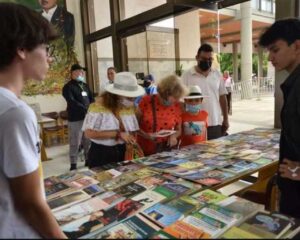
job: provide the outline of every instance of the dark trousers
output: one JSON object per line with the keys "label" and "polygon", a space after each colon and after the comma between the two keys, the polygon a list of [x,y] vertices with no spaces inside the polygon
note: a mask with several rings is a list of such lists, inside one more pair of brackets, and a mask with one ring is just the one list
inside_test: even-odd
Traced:
{"label": "dark trousers", "polygon": [[229,92],[228,93],[226,96],[227,99],[228,113],[232,114],[230,113],[232,113],[231,104],[232,94],[233,93]]}
{"label": "dark trousers", "polygon": [[209,126],[207,130],[207,136],[208,140],[216,139],[221,137],[223,136],[222,131],[222,126],[220,125],[216,125],[218,126]]}
{"label": "dark trousers", "polygon": [[284,214],[289,215],[296,218],[300,218],[300,182],[287,179],[281,179],[281,182],[279,187],[280,191],[280,197],[279,208],[280,212]]}
{"label": "dark trousers", "polygon": [[89,168],[92,168],[101,166],[110,163],[124,161],[125,157],[126,145],[122,144],[114,146],[108,146],[97,144],[93,142],[92,142],[91,146],[89,150],[88,158],[89,162]]}

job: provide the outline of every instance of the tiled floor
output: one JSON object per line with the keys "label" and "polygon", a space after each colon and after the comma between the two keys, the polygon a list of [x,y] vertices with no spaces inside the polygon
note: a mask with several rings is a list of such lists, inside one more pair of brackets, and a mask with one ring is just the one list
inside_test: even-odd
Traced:
{"label": "tiled floor", "polygon": [[[274,123],[274,97],[268,97],[267,98],[263,98],[258,102],[256,99],[233,102],[233,113],[230,117],[230,126],[229,133],[232,134],[238,132],[252,129],[258,127],[268,127],[272,128]],[[44,177],[61,174],[65,172],[69,171],[68,148],[68,144],[63,146],[59,146],[47,148],[46,151],[49,158],[52,158],[52,160],[43,162],[44,173]],[[79,162],[78,165],[80,168],[84,168],[84,162]]]}

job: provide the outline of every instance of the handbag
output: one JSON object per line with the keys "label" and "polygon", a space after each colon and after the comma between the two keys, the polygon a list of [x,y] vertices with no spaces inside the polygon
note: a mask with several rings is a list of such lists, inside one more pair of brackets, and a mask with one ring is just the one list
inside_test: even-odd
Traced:
{"label": "handbag", "polygon": [[[142,149],[138,143],[136,142],[134,143],[124,143],[126,144],[126,148],[124,160],[132,160],[144,157],[144,153]],[[115,115],[119,122],[120,130],[120,131],[124,132],[126,131],[122,121],[119,115],[120,114],[115,114]]]}

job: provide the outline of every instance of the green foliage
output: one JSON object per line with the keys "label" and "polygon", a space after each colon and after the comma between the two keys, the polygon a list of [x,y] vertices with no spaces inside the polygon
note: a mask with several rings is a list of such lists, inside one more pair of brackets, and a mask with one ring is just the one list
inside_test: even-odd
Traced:
{"label": "green foliage", "polygon": [[25,95],[30,96],[41,94],[43,95],[50,94],[61,94],[62,89],[64,85],[69,78],[71,66],[75,63],[78,63],[77,57],[74,49],[69,49],[63,39],[59,39],[52,42],[50,46],[54,49],[53,56],[53,61],[51,65],[45,80],[41,82],[34,81],[32,80],[27,82],[25,85],[22,93]]}

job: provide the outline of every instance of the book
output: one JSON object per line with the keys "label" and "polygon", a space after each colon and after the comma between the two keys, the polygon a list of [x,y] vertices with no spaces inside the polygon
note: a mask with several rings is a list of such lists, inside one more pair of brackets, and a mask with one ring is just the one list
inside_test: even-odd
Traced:
{"label": "book", "polygon": [[68,183],[69,186],[77,189],[81,189],[89,186],[92,185],[98,184],[99,182],[93,178],[87,176],[83,176],[83,177],[77,179],[69,182]]}
{"label": "book", "polygon": [[288,230],[288,231],[283,234],[280,238],[285,239],[290,239],[294,238],[297,239],[299,238],[300,226],[300,219],[298,219],[285,215],[275,212],[273,212],[272,215],[273,216],[285,219],[286,220],[290,221],[291,225],[291,226]]}
{"label": "book", "polygon": [[91,214],[102,209],[109,207],[109,204],[104,201],[100,198],[99,197],[95,197],[86,201],[72,206],[61,211],[55,212],[54,215],[59,225],[64,225],[68,223],[73,221]]}
{"label": "book", "polygon": [[219,202],[218,201],[217,205],[224,207],[234,212],[240,213],[242,215],[244,219],[249,217],[259,211],[263,211],[264,209],[264,205],[255,203],[245,199],[241,198],[237,196],[231,196]]}
{"label": "book", "polygon": [[164,227],[169,225],[175,222],[184,216],[183,215],[183,214],[175,208],[172,207],[165,204],[159,203],[158,203],[148,208],[143,211],[142,210],[142,214],[152,220],[160,226]]}
{"label": "book", "polygon": [[45,189],[46,197],[48,200],[55,198],[56,198],[65,194],[65,195],[69,193],[71,192],[69,191],[76,191],[66,184],[62,182],[60,182],[54,183],[54,182],[50,184],[50,183],[49,179],[45,185]]}
{"label": "book", "polygon": [[179,198],[175,199],[174,199],[169,202],[166,203],[166,205],[176,209],[184,215],[186,215],[195,210],[203,206],[200,202],[189,196],[185,195]]}
{"label": "book", "polygon": [[235,226],[233,226],[222,235],[221,236],[222,239],[260,239],[260,237],[250,232],[244,231],[244,230],[239,228]]}
{"label": "book", "polygon": [[198,211],[200,213],[218,220],[224,223],[225,223],[230,227],[234,225],[239,223],[243,218],[243,216],[239,213],[237,213],[223,207],[213,204],[209,204]]}
{"label": "book", "polygon": [[85,192],[91,196],[94,196],[101,193],[105,192],[105,189],[101,187],[97,184],[93,184],[95,185],[91,185],[82,189]]}
{"label": "book", "polygon": [[144,205],[143,206],[140,210],[141,211],[150,207],[156,204],[157,203],[164,201],[166,198],[165,196],[156,192],[151,190],[147,190],[133,197],[132,198],[133,201],[136,201]]}
{"label": "book", "polygon": [[91,196],[86,193],[83,191],[78,191],[74,192],[64,196],[50,200],[48,200],[48,204],[52,211],[58,211],[64,208],[66,208],[79,202],[81,202],[90,198]]}
{"label": "book", "polygon": [[146,190],[146,188],[134,182],[127,184],[115,189],[114,192],[115,192],[121,195],[126,198],[131,198],[140,193]]}
{"label": "book", "polygon": [[206,239],[211,238],[211,236],[203,231],[182,221],[178,221],[173,224],[164,228],[162,231],[172,236],[172,238],[181,239]]}
{"label": "book", "polygon": [[147,239],[160,229],[159,227],[152,223],[141,215],[136,215],[127,219],[122,222],[115,225],[104,231],[94,235],[95,236],[93,236],[89,238],[100,239]]}
{"label": "book", "polygon": [[228,197],[220,193],[218,193],[209,189],[208,189],[201,191],[190,196],[195,199],[201,203],[203,204],[206,203],[217,203],[227,198]]}
{"label": "book", "polygon": [[221,235],[227,228],[228,227],[227,224],[219,220],[203,214],[198,212],[196,212],[184,218],[182,221],[199,229],[202,230],[207,233],[212,237],[210,238],[215,238]]}
{"label": "book", "polygon": [[261,212],[257,212],[257,213],[248,219],[239,226],[239,228],[245,231],[249,232],[258,236],[262,238],[270,238],[272,239],[277,238],[281,238],[282,235],[287,232],[291,225],[290,221],[288,219],[284,219],[275,215],[273,217],[271,213]]}

